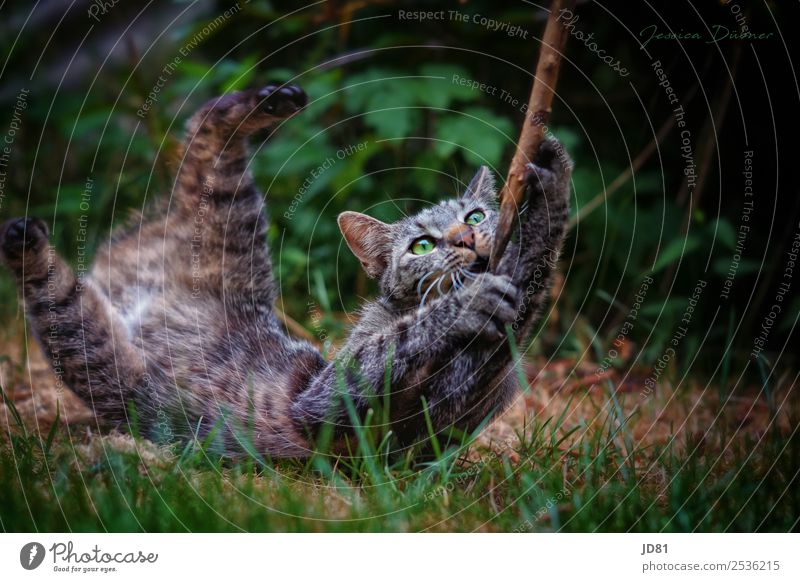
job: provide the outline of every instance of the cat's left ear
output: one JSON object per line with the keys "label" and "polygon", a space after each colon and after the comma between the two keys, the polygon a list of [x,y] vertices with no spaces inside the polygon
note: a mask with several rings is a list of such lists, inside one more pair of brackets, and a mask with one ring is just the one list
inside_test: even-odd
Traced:
{"label": "cat's left ear", "polygon": [[362,264],[368,276],[372,278],[379,278],[387,267],[391,242],[390,231],[391,227],[387,224],[366,215],[357,212],[345,211],[338,216],[337,222],[348,246]]}
{"label": "cat's left ear", "polygon": [[495,180],[494,176],[487,166],[481,166],[471,181],[462,197],[469,198],[482,201],[491,202],[496,199]]}

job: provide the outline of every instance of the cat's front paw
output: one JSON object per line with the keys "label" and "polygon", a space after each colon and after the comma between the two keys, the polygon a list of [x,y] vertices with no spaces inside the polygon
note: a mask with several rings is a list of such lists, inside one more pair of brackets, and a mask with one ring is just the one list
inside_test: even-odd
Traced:
{"label": "cat's front paw", "polygon": [[30,217],[21,217],[6,221],[0,228],[0,254],[6,264],[19,260],[27,253],[39,254],[46,246],[48,239],[48,229],[46,223],[41,219]]}
{"label": "cat's front paw", "polygon": [[506,324],[510,324],[514,322],[518,314],[519,290],[512,282],[510,277],[491,273],[482,273],[467,287],[459,292],[459,305],[460,309],[457,325],[461,332],[469,336],[478,336],[490,341],[496,341],[504,337]]}
{"label": "cat's front paw", "polygon": [[554,138],[549,138],[541,143],[535,162],[526,164],[525,180],[530,190],[531,195],[545,194],[546,195],[561,192],[568,183],[572,167],[572,163],[562,144]]}

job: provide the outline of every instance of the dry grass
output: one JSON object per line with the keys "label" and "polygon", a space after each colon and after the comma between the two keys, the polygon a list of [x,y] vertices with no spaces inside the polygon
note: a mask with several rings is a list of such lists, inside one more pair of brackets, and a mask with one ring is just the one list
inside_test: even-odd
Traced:
{"label": "dry grass", "polygon": [[[509,457],[512,462],[520,460],[514,450],[524,429],[537,419],[558,418],[563,415],[562,431],[573,433],[559,445],[565,451],[574,450],[573,444],[608,423],[622,417],[637,451],[672,442],[678,452],[688,446],[724,455],[732,440],[748,436],[758,440],[775,422],[782,431],[791,431],[790,418],[800,417],[797,399],[788,398],[793,388],[784,378],[772,395],[773,407],[759,386],[750,386],[725,399],[723,407],[717,386],[708,386],[692,380],[678,387],[665,380],[649,395],[643,395],[642,386],[648,370],[635,369],[626,373],[612,369],[603,375],[596,375],[596,363],[561,359],[547,362],[536,361],[526,364],[525,371],[531,385],[505,413],[483,431],[470,453],[471,460],[476,460],[489,449],[495,454]],[[70,389],[58,390],[54,376],[38,345],[22,333],[10,334],[0,346],[0,353],[7,356],[0,364],[0,384],[16,407],[29,429],[43,435],[47,434],[58,412],[63,422],[72,428],[72,434],[87,436],[86,452],[92,450],[91,438],[97,438],[91,411]],[[126,450],[134,442],[126,434],[105,438],[104,445]],[[13,423],[4,403],[0,403],[0,418],[6,430],[13,430]],[[620,410],[609,414],[616,404]]]}

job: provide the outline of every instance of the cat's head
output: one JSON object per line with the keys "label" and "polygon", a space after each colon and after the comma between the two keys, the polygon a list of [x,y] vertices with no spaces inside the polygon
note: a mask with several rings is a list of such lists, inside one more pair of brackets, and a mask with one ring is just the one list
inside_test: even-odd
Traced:
{"label": "cat's head", "polygon": [[463,195],[458,198],[444,201],[394,223],[388,224],[358,212],[344,212],[338,218],[339,227],[349,247],[362,264],[368,276],[378,280],[382,296],[398,306],[418,305],[455,287],[467,284],[476,274],[487,269],[497,222],[498,208],[494,177],[486,166],[480,168]]}

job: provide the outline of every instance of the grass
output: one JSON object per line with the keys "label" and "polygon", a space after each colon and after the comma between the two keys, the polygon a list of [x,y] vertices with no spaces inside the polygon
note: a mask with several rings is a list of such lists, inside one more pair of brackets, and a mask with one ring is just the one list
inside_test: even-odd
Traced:
{"label": "grass", "polygon": [[[685,385],[673,388],[666,379],[643,401],[637,368],[595,384],[597,365],[566,360],[531,361],[515,370],[521,381],[531,385],[506,416],[479,435],[432,435],[427,449],[398,452],[385,429],[389,402],[376,396],[372,413],[359,420],[350,402],[345,402],[357,427],[347,456],[320,454],[304,460],[263,459],[250,443],[250,426],[237,433],[243,449],[253,454],[236,464],[215,455],[212,440],[157,446],[133,433],[98,435],[87,416],[80,417],[69,398],[57,398],[50,371],[40,351],[12,349],[27,342],[16,336],[6,345],[9,356],[0,356],[3,404],[0,409],[0,528],[4,531],[210,531],[349,532],[420,531],[577,532],[612,531],[795,531],[800,513],[800,437],[789,375],[777,381],[763,373],[759,387],[746,391]],[[332,435],[323,433],[320,451]]]}
{"label": "grass", "polygon": [[128,435],[97,436],[84,429],[68,428],[57,419],[47,431],[32,433],[14,403],[5,395],[8,433],[0,440],[0,525],[4,531],[276,531],[285,532],[484,531],[788,531],[797,529],[800,501],[797,476],[800,465],[800,440],[795,432],[768,430],[759,436],[725,440],[689,436],[669,438],[663,445],[635,445],[617,393],[610,397],[593,422],[566,427],[571,398],[560,413],[523,424],[512,439],[478,450],[472,441],[451,446],[441,438],[428,456],[392,453],[390,440],[368,423],[359,428],[351,457],[319,455],[306,460],[249,459],[234,465],[210,454],[207,443],[192,443],[164,448]]}

